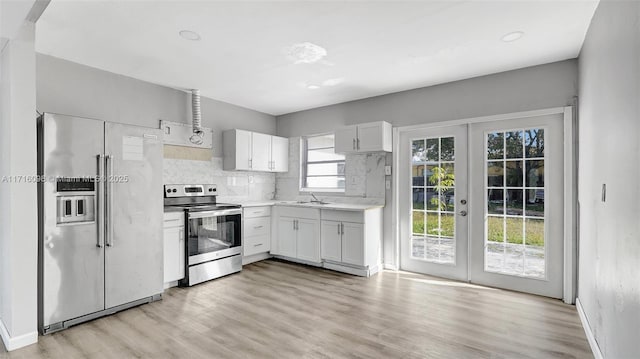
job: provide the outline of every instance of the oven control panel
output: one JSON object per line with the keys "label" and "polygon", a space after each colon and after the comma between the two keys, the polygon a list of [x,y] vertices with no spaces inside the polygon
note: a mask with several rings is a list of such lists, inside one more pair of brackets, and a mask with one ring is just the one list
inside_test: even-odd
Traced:
{"label": "oven control panel", "polygon": [[198,185],[181,184],[179,185],[164,185],[164,195],[166,198],[179,197],[206,196],[210,196],[217,195],[217,190],[216,185],[212,184]]}

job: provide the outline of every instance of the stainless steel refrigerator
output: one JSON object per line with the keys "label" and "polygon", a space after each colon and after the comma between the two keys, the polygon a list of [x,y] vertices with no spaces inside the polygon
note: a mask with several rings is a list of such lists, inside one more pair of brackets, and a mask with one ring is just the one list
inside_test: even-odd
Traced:
{"label": "stainless steel refrigerator", "polygon": [[43,335],[89,320],[137,305],[160,299],[163,288],[163,257],[162,134],[160,130],[89,119],[45,113],[38,120],[38,169],[40,180],[38,188],[39,212],[39,330]]}

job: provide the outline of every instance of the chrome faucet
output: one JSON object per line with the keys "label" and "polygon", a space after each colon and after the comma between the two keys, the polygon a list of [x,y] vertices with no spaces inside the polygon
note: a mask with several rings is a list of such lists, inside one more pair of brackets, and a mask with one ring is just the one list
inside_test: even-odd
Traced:
{"label": "chrome faucet", "polygon": [[318,199],[315,195],[314,193],[310,192],[309,192],[311,196],[314,199],[310,201],[313,203],[322,203],[323,201]]}

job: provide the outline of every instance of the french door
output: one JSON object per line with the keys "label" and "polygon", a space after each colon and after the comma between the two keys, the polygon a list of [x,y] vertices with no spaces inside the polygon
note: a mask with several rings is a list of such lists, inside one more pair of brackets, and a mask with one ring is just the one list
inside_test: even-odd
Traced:
{"label": "french door", "polygon": [[401,265],[401,269],[461,280],[466,280],[468,276],[467,260],[468,254],[467,187],[467,127],[460,126],[433,128],[414,131],[402,135],[400,154],[405,166],[401,166],[401,173],[405,174],[402,198],[400,204],[405,216],[401,216]]}
{"label": "french door", "polygon": [[400,203],[401,269],[562,299],[564,245],[563,160],[563,114],[562,114],[407,131],[400,134],[400,178],[407,186],[400,186]]}

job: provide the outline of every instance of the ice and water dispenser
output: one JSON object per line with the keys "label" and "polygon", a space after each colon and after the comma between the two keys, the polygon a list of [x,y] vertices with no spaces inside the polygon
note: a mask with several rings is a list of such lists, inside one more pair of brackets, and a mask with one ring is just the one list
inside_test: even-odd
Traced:
{"label": "ice and water dispenser", "polygon": [[64,179],[58,179],[56,184],[57,200],[57,224],[73,224],[90,223],[95,221],[96,184],[94,179],[76,178],[66,178]]}

